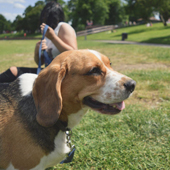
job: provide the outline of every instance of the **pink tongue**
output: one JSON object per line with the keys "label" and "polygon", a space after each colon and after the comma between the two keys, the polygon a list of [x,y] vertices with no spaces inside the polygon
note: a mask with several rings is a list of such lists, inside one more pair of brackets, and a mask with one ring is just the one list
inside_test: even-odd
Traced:
{"label": "pink tongue", "polygon": [[122,102],[118,103],[116,103],[116,108],[120,110],[123,110],[125,108],[125,104],[123,100]]}

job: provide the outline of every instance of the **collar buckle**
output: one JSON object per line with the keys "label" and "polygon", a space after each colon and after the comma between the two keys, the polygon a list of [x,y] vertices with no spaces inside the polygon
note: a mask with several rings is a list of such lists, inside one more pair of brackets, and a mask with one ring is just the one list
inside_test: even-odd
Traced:
{"label": "collar buckle", "polygon": [[67,154],[65,159],[61,162],[59,163],[61,164],[65,163],[69,163],[72,162],[73,156],[74,158],[75,146],[71,144],[71,142],[72,130],[71,129],[67,129],[65,132],[66,136],[66,143],[69,148],[70,148],[70,152]]}

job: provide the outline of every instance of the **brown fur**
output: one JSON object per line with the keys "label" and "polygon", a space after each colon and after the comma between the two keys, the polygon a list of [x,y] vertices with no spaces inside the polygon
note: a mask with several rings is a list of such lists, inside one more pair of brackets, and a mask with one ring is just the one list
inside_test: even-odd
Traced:
{"label": "brown fur", "polygon": [[[27,131],[23,128],[23,124],[21,123],[17,114],[15,114],[16,110],[14,109],[15,101],[11,103],[7,100],[6,100],[1,97],[0,114],[0,168],[7,168],[7,167],[11,161],[16,168],[22,167],[24,169],[29,169],[39,164],[40,159],[44,154],[40,148],[34,144],[34,143]],[[30,160],[28,161],[24,161],[28,159]],[[5,108],[9,108],[5,110],[4,111]],[[34,152],[33,154],[30,152]]]}
{"label": "brown fur", "polygon": [[[65,52],[56,57],[48,67],[41,71],[37,79],[35,80],[32,92],[32,98],[30,99],[32,102],[30,106],[27,100],[23,100],[27,106],[24,112],[25,113],[32,114],[30,119],[33,123],[34,127],[38,127],[37,134],[41,130],[45,130],[48,140],[48,133],[50,136],[49,143],[54,140],[57,130],[55,130],[55,123],[59,120],[66,122],[68,121],[68,115],[73,114],[77,112],[84,107],[82,103],[83,98],[92,94],[96,95],[100,94],[100,88],[105,84],[106,67],[111,70],[110,61],[106,56],[102,55],[101,56],[103,63],[92,53],[87,50],[76,51],[71,51]],[[29,126],[27,119],[21,116],[25,116],[21,110],[22,102],[20,105],[21,97],[18,91],[11,92],[13,85],[12,83],[7,90],[3,90],[0,96],[0,168],[7,168],[10,162],[16,168],[22,170],[28,170],[39,164],[42,157],[49,154],[53,149],[42,146],[44,143],[39,144],[39,140],[33,127],[33,129]],[[100,76],[87,76],[87,74],[93,67],[99,67],[102,72]],[[121,78],[122,87],[127,78]],[[28,107],[32,109],[30,113]],[[23,110],[25,109],[23,105]]]}
{"label": "brown fur", "polygon": [[[82,108],[82,101],[83,97],[87,94],[93,93],[95,90],[98,94],[97,89],[103,85],[105,78],[105,73],[106,71],[99,60],[91,53],[86,50],[77,54],[79,52],[70,51],[60,55],[53,60],[53,61],[46,69],[42,70],[35,82],[32,94],[33,94],[35,104],[37,112],[37,122],[41,125],[46,127],[54,125],[58,119],[64,122],[68,120],[68,114],[75,113]],[[30,135],[26,130],[23,123],[19,120],[21,119],[15,106],[19,103],[15,98],[12,98],[8,93],[2,92],[8,96],[13,103],[12,104],[2,96],[0,98],[1,102],[0,107],[0,168],[6,168],[11,162],[15,168],[22,169],[29,169],[39,164],[41,158],[45,155],[45,151],[41,150],[43,149],[36,144]],[[96,66],[100,66],[103,71],[102,77],[91,78],[83,75],[89,71],[91,67],[95,67]],[[81,58],[75,57],[75,55],[82,55]],[[107,58],[104,60],[108,60],[108,64],[110,62]],[[66,73],[68,75],[65,77]]]}

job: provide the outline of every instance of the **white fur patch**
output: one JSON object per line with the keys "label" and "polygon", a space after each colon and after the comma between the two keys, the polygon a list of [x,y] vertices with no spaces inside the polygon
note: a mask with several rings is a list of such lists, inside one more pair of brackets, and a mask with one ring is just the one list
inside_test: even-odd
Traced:
{"label": "white fur patch", "polygon": [[43,157],[40,162],[39,165],[34,168],[30,169],[33,170],[45,170],[46,168],[54,166],[61,162],[65,157],[68,152],[70,152],[70,149],[67,147],[66,142],[66,136],[64,132],[60,131],[56,137],[55,140],[55,150],[48,155]]}
{"label": "white fur patch", "polygon": [[[11,163],[10,164],[6,170],[18,170],[19,169],[15,169]],[[0,169],[0,170],[4,170],[6,169]]]}
{"label": "white fur patch", "polygon": [[116,72],[112,71],[108,69],[107,70],[106,81],[104,85],[104,86],[101,87],[101,93],[98,97],[97,95],[97,100],[98,100],[103,103],[107,103],[108,104],[118,102],[122,100],[124,100],[124,88],[121,88],[119,82],[120,81],[123,76],[124,78],[124,76]]}
{"label": "white fur patch", "polygon": [[84,115],[85,115],[88,109],[86,106],[85,108],[83,108],[79,111],[76,113],[74,113],[68,116],[68,128],[72,129],[72,128],[78,124],[79,124],[79,123]]}
{"label": "white fur patch", "polygon": [[[64,132],[60,131],[56,137],[54,143],[55,141],[55,150],[48,155],[43,157],[40,162],[37,166],[29,170],[45,170],[46,168],[54,166],[61,162],[66,156],[66,154],[70,152],[70,150],[68,146],[67,148],[66,141],[66,136]],[[10,164],[8,168],[5,170],[16,170],[12,164]]]}
{"label": "white fur patch", "polygon": [[88,50],[92,53],[105,65],[107,71],[106,76],[106,80],[104,86],[102,86],[100,90],[101,92],[101,93],[97,95],[93,95],[92,97],[97,100],[103,103],[109,104],[122,101],[123,100],[128,97],[126,95],[124,88],[121,88],[119,82],[123,77],[127,77],[126,76],[119,73],[115,71],[111,70],[106,66],[102,60],[100,53],[94,50]]}
{"label": "white fur patch", "polygon": [[20,76],[19,77],[20,91],[21,89],[22,96],[28,95],[32,90],[33,86],[33,84],[38,75],[29,73],[24,73],[26,74],[23,74]]}
{"label": "white fur patch", "polygon": [[102,61],[100,53],[94,50],[88,50],[95,55],[98,59]]}

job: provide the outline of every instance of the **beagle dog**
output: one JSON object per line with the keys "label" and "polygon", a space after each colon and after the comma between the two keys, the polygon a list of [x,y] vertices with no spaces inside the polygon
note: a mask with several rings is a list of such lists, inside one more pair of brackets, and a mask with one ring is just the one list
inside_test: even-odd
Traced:
{"label": "beagle dog", "polygon": [[110,64],[110,60],[105,56],[94,50],[74,50],[70,51],[64,52],[55,58],[49,66],[42,70],[38,76],[34,74],[23,74],[17,79],[0,92],[0,169],[11,170],[42,170],[55,165],[64,159],[66,154],[71,150],[66,143],[66,136],[65,131],[60,127],[61,123],[63,127],[71,129],[78,124],[85,113],[90,108],[100,113],[105,114],[113,115],[118,113],[125,108],[124,100],[128,98],[131,95],[135,88],[136,82],[130,78],[113,70]]}

